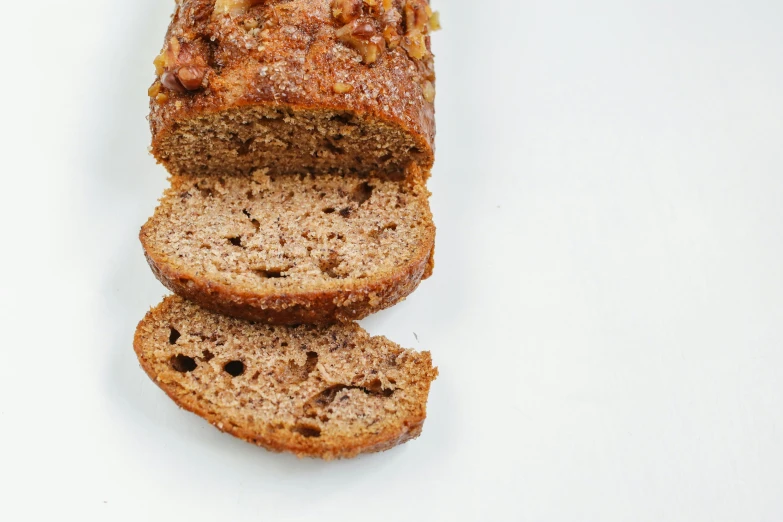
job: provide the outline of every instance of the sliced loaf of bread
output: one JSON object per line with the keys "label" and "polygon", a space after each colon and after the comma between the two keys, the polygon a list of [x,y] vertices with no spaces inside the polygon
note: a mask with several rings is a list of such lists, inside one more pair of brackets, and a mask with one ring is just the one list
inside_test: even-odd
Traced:
{"label": "sliced loaf of bread", "polygon": [[137,328],[133,346],[143,369],[178,405],[204,418],[221,430],[271,450],[327,459],[352,457],[362,453],[385,450],[419,436],[426,416],[426,406],[430,385],[437,375],[429,353],[406,350],[382,337],[372,337],[355,323],[327,326],[274,326],[240,320],[209,312],[177,296],[170,296],[146,315]]}
{"label": "sliced loaf of bread", "polygon": [[253,177],[175,176],[153,217],[143,226],[140,236],[149,264],[161,282],[171,290],[208,309],[236,317],[273,324],[323,324],[360,319],[405,299],[432,270],[435,232],[423,176],[410,175],[401,182],[332,175],[290,175],[270,176],[257,171]]}
{"label": "sliced loaf of bread", "polygon": [[426,0],[179,0],[160,55],[154,60],[157,78],[149,90],[153,155],[175,175],[248,174],[258,168],[270,168],[277,173],[354,173],[384,177],[401,176],[412,161],[428,171],[433,164],[435,127],[434,118],[435,77],[429,32],[438,25]]}

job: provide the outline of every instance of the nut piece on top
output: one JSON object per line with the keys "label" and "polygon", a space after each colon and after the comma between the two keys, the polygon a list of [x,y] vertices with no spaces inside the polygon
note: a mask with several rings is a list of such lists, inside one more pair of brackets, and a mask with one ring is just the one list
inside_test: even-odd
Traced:
{"label": "nut piece on top", "polygon": [[340,41],[350,46],[359,52],[362,57],[362,62],[366,64],[371,64],[376,62],[380,54],[385,48],[385,41],[370,19],[364,18],[360,18],[349,23],[337,30],[337,35]]}
{"label": "nut piece on top", "polygon": [[[359,52],[365,65],[375,63],[386,48],[393,49],[401,45],[412,59],[421,60],[429,55],[429,32],[440,29],[438,14],[432,11],[427,0],[406,0],[396,3],[392,0],[332,0],[332,14],[335,20],[343,26],[336,31],[339,40]],[[402,25],[402,35],[398,30]]]}
{"label": "nut piece on top", "polygon": [[[203,57],[193,51],[191,44],[180,42],[178,38],[171,37],[165,49],[156,58],[154,62],[160,85],[172,91],[179,93],[199,90],[205,86],[205,82],[209,69]],[[150,91],[150,95],[160,96],[160,86],[153,85]],[[167,96],[163,99],[157,99],[160,103],[168,100]]]}
{"label": "nut piece on top", "polygon": [[247,10],[250,7],[261,4],[266,3],[268,0],[216,0],[214,10],[214,14],[226,14],[235,15],[240,14]]}

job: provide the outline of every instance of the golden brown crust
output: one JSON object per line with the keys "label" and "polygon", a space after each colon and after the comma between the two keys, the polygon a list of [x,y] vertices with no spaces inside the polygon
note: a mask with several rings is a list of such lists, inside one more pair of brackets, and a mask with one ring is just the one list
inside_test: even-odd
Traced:
{"label": "golden brown crust", "polygon": [[[437,376],[437,369],[433,367],[429,352],[407,352],[407,360],[412,362],[404,367],[404,375],[397,374],[397,385],[404,379],[408,399],[398,407],[382,408],[382,412],[396,411],[394,418],[383,421],[383,428],[377,432],[361,428],[357,431],[335,432],[314,438],[302,435],[295,430],[279,428],[291,420],[285,417],[260,419],[264,414],[258,410],[247,423],[231,413],[231,407],[213,403],[191,385],[186,376],[161,365],[161,351],[166,358],[182,349],[160,338],[169,335],[169,326],[178,320],[198,325],[199,335],[204,334],[210,320],[219,325],[220,332],[230,332],[247,353],[254,344],[272,342],[281,338],[292,339],[279,329],[296,327],[267,327],[250,323],[238,324],[237,320],[213,315],[175,296],[169,296],[159,305],[148,312],[137,328],[134,338],[134,349],[142,367],[151,379],[179,406],[204,418],[220,430],[273,451],[293,453],[300,457],[306,456],[327,459],[354,457],[359,454],[386,450],[419,436],[426,416],[426,405],[430,384]],[[315,347],[319,343],[328,345],[325,351],[346,350],[343,341],[348,338],[356,355],[348,355],[346,360],[359,360],[364,351],[375,351],[380,343],[397,354],[404,352],[399,347],[382,338],[371,338],[354,323],[310,331],[308,349],[324,351],[324,347]],[[219,377],[209,374],[201,374],[196,380],[198,386],[205,387],[218,386]],[[210,359],[225,356],[220,351],[231,352],[223,345],[210,345]],[[364,374],[382,370],[357,366],[348,370]],[[308,383],[320,386],[321,375],[309,376]],[[282,395],[300,393],[301,383]],[[337,338],[336,344],[330,347],[325,339]],[[242,388],[242,383],[229,386],[232,391]],[[243,400],[253,402],[254,398],[242,395]],[[203,342],[195,349],[202,351]],[[341,329],[336,338],[334,329]],[[266,328],[279,328],[270,332]]]}
{"label": "golden brown crust", "polygon": [[370,65],[363,63],[355,50],[339,41],[337,34],[340,25],[334,18],[330,0],[299,0],[263,2],[236,15],[214,15],[212,0],[182,0],[178,5],[166,38],[168,48],[173,38],[195,64],[208,64],[203,88],[182,92],[163,87],[156,81],[151,90],[150,119],[153,155],[174,174],[188,174],[181,162],[173,161],[164,145],[170,134],[176,132],[180,123],[206,115],[252,106],[280,108],[294,112],[307,110],[347,112],[362,120],[396,126],[408,133],[421,154],[419,164],[427,172],[433,163],[434,111],[430,93],[434,79],[431,54],[419,59],[412,59],[402,46],[386,50],[376,62]]}

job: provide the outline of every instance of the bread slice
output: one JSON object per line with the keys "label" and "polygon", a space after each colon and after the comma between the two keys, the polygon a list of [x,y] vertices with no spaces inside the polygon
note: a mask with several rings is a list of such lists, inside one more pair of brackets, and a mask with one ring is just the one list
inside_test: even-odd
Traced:
{"label": "bread slice", "polygon": [[426,416],[426,406],[430,385],[437,375],[429,353],[406,350],[382,337],[371,337],[355,323],[327,326],[272,326],[235,319],[207,311],[177,296],[170,296],[145,316],[136,329],[134,347],[143,369],[178,405],[204,418],[221,430],[271,450],[327,459],[352,457],[362,453],[385,450],[419,436]]}
{"label": "bread slice", "polygon": [[324,324],[359,319],[403,300],[432,272],[435,229],[427,200],[429,193],[421,179],[398,182],[329,175],[308,176],[286,175],[271,177],[258,172],[254,177],[175,176],[155,213],[141,230],[140,238],[153,271],[166,287],[206,308],[240,318],[276,324]]}
{"label": "bread slice", "polygon": [[349,0],[298,0],[276,1],[228,0],[182,0],[178,3],[160,55],[155,61],[157,77],[149,91],[153,154],[173,175],[248,174],[258,168],[270,168],[273,173],[350,173],[386,177],[401,176],[412,161],[428,172],[433,163],[435,126],[434,117],[435,78],[433,57],[430,51],[430,12],[427,0],[387,0],[380,2]]}

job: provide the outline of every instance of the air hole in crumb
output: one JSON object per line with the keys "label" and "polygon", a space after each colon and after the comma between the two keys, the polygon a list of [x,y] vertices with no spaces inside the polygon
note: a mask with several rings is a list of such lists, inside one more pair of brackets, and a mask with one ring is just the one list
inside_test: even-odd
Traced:
{"label": "air hole in crumb", "polygon": [[234,360],[229,362],[224,365],[223,369],[229,374],[234,377],[242,375],[245,371],[245,367],[244,363],[238,360]]}
{"label": "air hole in crumb", "polygon": [[242,247],[241,238],[242,237],[230,237],[232,238],[227,238],[228,240],[232,245]]}
{"label": "air hole in crumb", "polygon": [[247,209],[243,209],[242,211],[245,216],[250,220],[254,227],[257,232],[260,228],[260,222],[256,219],[252,218],[251,214],[250,213]]}
{"label": "air hole in crumb", "polygon": [[289,360],[287,367],[287,375],[286,380],[299,383],[307,380],[312,372],[314,371],[318,363],[318,353],[309,350],[306,354],[306,360],[304,364],[300,366],[294,360]]}
{"label": "air hole in crumb", "polygon": [[330,278],[339,279],[346,277],[336,272],[336,268],[340,265],[340,260],[336,258],[331,258],[329,259],[321,260],[319,264],[320,270]]}
{"label": "air hole in crumb", "polygon": [[374,393],[379,393],[382,389],[382,385],[381,381],[377,378],[375,378],[366,385],[365,388],[370,391]]}
{"label": "air hole in crumb", "polygon": [[208,350],[204,350],[202,353],[203,360],[206,362],[208,362],[212,359],[214,358],[214,354],[213,354]]}
{"label": "air hole in crumb", "polygon": [[301,435],[307,438],[320,437],[321,433],[320,428],[312,426],[305,426],[301,425],[293,428],[292,427],[292,431]]}
{"label": "air hole in crumb", "polygon": [[374,379],[364,387],[366,393],[385,397],[389,397],[393,394],[394,390],[390,389],[384,389],[382,383],[378,378]]}
{"label": "air hole in crumb", "polygon": [[250,138],[250,139],[240,142],[237,148],[237,152],[238,156],[245,156],[251,151],[251,147],[255,139],[256,138]]}
{"label": "air hole in crumb", "polygon": [[351,389],[351,387],[343,385],[335,385],[323,390],[309,400],[305,408],[307,410],[306,414],[309,416],[315,416],[314,410],[326,407],[333,403],[339,393],[347,389]]}
{"label": "air hole in crumb", "polygon": [[253,375],[251,379],[253,381],[257,381],[260,375],[260,371],[256,371]]}
{"label": "air hole in crumb", "polygon": [[342,217],[347,218],[351,215],[352,211],[353,210],[349,207],[345,207],[339,211],[339,213]]}
{"label": "air hole in crumb", "polygon": [[288,277],[282,273],[284,271],[281,269],[269,269],[265,270],[261,269],[257,269],[253,271],[260,277],[269,279],[276,278],[283,278]]}
{"label": "air hole in crumb", "polygon": [[368,182],[363,182],[355,187],[351,192],[350,199],[360,205],[365,202],[370,198],[372,194],[373,188]]}
{"label": "air hole in crumb", "polygon": [[349,124],[353,124],[353,119],[350,114],[342,113],[338,113],[340,114],[335,114],[329,117],[329,121],[336,121],[340,123],[348,125]]}
{"label": "air hole in crumb", "polygon": [[324,209],[323,210],[324,213],[329,214],[334,213],[336,209],[332,207],[328,207]]}
{"label": "air hole in crumb", "polygon": [[176,344],[177,340],[179,339],[181,335],[179,331],[172,327],[170,327],[169,343],[172,345]]}
{"label": "air hole in crumb", "polygon": [[181,354],[172,357],[170,360],[171,367],[176,371],[181,373],[185,373],[190,372],[196,369],[197,365],[195,359],[191,357]]}
{"label": "air hole in crumb", "polygon": [[314,370],[317,365],[318,361],[318,353],[311,351],[306,352],[307,359],[305,365],[305,369],[308,375]]}
{"label": "air hole in crumb", "polygon": [[186,278],[179,278],[178,280],[181,285],[189,286],[193,283],[190,279]]}
{"label": "air hole in crumb", "polygon": [[323,145],[324,149],[335,155],[340,155],[345,154],[345,148],[340,147],[333,143],[326,140]]}
{"label": "air hole in crumb", "polygon": [[288,343],[284,341],[284,342],[281,343],[282,348],[283,347],[287,347],[288,345]]}
{"label": "air hole in crumb", "polygon": [[393,157],[394,156],[390,153],[379,158],[379,162],[384,163],[389,162]]}

